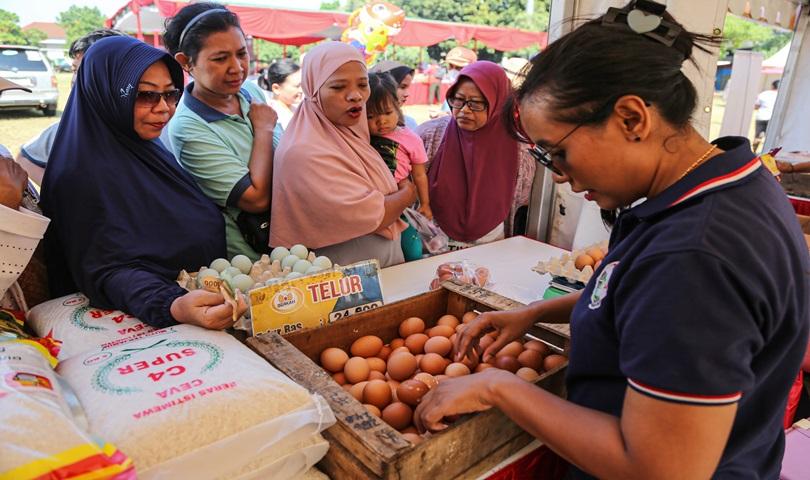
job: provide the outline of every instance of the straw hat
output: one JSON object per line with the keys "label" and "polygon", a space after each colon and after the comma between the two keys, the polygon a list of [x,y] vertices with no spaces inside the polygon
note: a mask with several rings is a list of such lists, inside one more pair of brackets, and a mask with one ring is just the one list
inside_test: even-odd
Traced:
{"label": "straw hat", "polygon": [[469,48],[457,46],[450,50],[447,54],[445,59],[448,64],[451,65],[462,68],[473,62],[477,61],[477,54]]}

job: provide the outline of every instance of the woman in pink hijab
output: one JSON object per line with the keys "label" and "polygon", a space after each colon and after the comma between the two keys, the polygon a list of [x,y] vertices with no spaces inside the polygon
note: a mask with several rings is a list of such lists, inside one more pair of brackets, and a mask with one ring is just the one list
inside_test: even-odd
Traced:
{"label": "woman in pink hijab", "polygon": [[523,232],[515,218],[519,210],[528,205],[532,182],[536,166],[526,147],[520,145],[509,133],[502,119],[501,110],[511,91],[511,85],[503,69],[490,61],[476,61],[462,69],[456,82],[447,92],[447,99],[452,115],[438,118],[420,125],[416,132],[424,142],[430,162],[428,174],[430,198],[435,220],[451,239],[451,246],[458,248],[489,242]]}
{"label": "woman in pink hijab", "polygon": [[300,243],[341,264],[377,257],[383,267],[403,262],[403,255],[400,245],[400,234],[407,225],[399,219],[403,210],[416,200],[415,188],[410,181],[396,182],[382,159],[370,144],[365,108],[369,93],[367,70],[362,56],[354,47],[338,42],[326,42],[308,51],[302,66],[302,87],[305,97],[285,131],[275,155],[270,236],[270,246],[289,246]]}

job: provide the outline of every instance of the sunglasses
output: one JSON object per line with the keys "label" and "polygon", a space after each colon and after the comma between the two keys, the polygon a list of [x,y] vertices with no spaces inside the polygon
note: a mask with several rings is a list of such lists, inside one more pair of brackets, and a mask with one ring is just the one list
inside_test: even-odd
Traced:
{"label": "sunglasses", "polygon": [[174,89],[165,92],[149,91],[138,91],[136,97],[136,105],[143,106],[153,107],[159,104],[162,98],[166,102],[167,106],[176,107],[182,95],[182,91],[178,89]]}
{"label": "sunglasses", "polygon": [[461,110],[467,105],[471,111],[475,112],[479,112],[487,110],[488,106],[487,102],[479,100],[467,100],[460,98],[452,97],[447,99],[448,105],[453,109]]}

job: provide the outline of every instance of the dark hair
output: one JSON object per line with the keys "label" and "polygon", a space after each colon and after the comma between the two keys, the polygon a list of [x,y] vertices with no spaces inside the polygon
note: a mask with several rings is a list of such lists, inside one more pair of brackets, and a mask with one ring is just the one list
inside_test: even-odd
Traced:
{"label": "dark hair", "polygon": [[366,103],[366,109],[368,114],[378,114],[384,111],[389,104],[396,110],[399,119],[398,124],[404,126],[404,118],[400,108],[397,90],[398,85],[393,77],[387,72],[381,73],[372,73],[368,74],[369,80],[370,96]]}
{"label": "dark hair", "polygon": [[778,89],[781,82],[781,80],[777,79],[772,82],[772,85],[773,89]]}
{"label": "dark hair", "polygon": [[291,59],[282,59],[275,62],[262,72],[262,74],[259,78],[258,83],[264,90],[272,91],[272,85],[277,84],[281,85],[286,81],[287,77],[299,71],[301,67]]}
{"label": "dark hair", "polygon": [[83,55],[89,48],[93,44],[97,41],[103,38],[117,36],[126,36],[126,34],[120,31],[112,29],[98,29],[87,34],[73,41],[70,46],[68,53],[70,58],[74,59],[79,55]]}
{"label": "dark hair", "polygon": [[[614,102],[624,95],[637,95],[656,107],[666,121],[676,128],[687,127],[697,104],[697,91],[681,70],[684,60],[693,61],[692,54],[694,48],[707,52],[709,47],[719,43],[719,38],[691,33],[684,29],[669,13],[663,12],[662,18],[680,30],[670,46],[643,34],[636,33],[626,24],[604,24],[605,16],[589,21],[552,43],[541,53],[531,60],[531,66],[524,81],[504,110],[504,115],[510,116],[507,125],[512,125],[513,103],[539,93],[550,102],[556,120],[565,123],[599,125],[610,116]],[[629,12],[637,5],[632,1],[620,11]]]}
{"label": "dark hair", "polygon": [[[212,33],[226,31],[233,27],[241,29],[237,15],[229,11],[221,4],[209,2],[201,2],[187,5],[178,11],[176,15],[166,20],[163,36],[164,44],[171,55],[182,52],[189,56],[192,62],[194,62],[206,39]],[[191,21],[204,12],[214,9],[223,10],[220,12],[212,13],[197,19],[195,23],[190,26],[183,37],[183,32]]]}

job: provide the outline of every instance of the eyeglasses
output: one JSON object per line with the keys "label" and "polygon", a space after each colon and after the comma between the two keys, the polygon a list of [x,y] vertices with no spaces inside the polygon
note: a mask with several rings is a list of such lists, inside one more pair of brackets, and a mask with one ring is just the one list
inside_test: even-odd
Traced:
{"label": "eyeglasses", "polygon": [[471,111],[475,112],[479,112],[487,110],[488,106],[487,102],[479,100],[467,100],[460,98],[455,97],[451,97],[447,99],[448,105],[454,109],[461,110],[467,105]]}
{"label": "eyeglasses", "polygon": [[163,92],[151,91],[138,91],[136,97],[136,105],[143,106],[154,107],[160,103],[161,98],[165,101],[168,106],[177,106],[182,95],[182,91],[178,89]]}
{"label": "eyeglasses", "polygon": [[531,141],[528,135],[523,128],[521,124],[518,102],[514,100],[513,105],[513,128],[520,141],[529,145],[529,152],[534,159],[540,164],[558,176],[563,176],[563,174],[558,168],[554,166],[552,158],[559,145],[574,133],[578,129],[586,123],[578,124],[558,141],[552,146],[548,148],[538,145]]}

